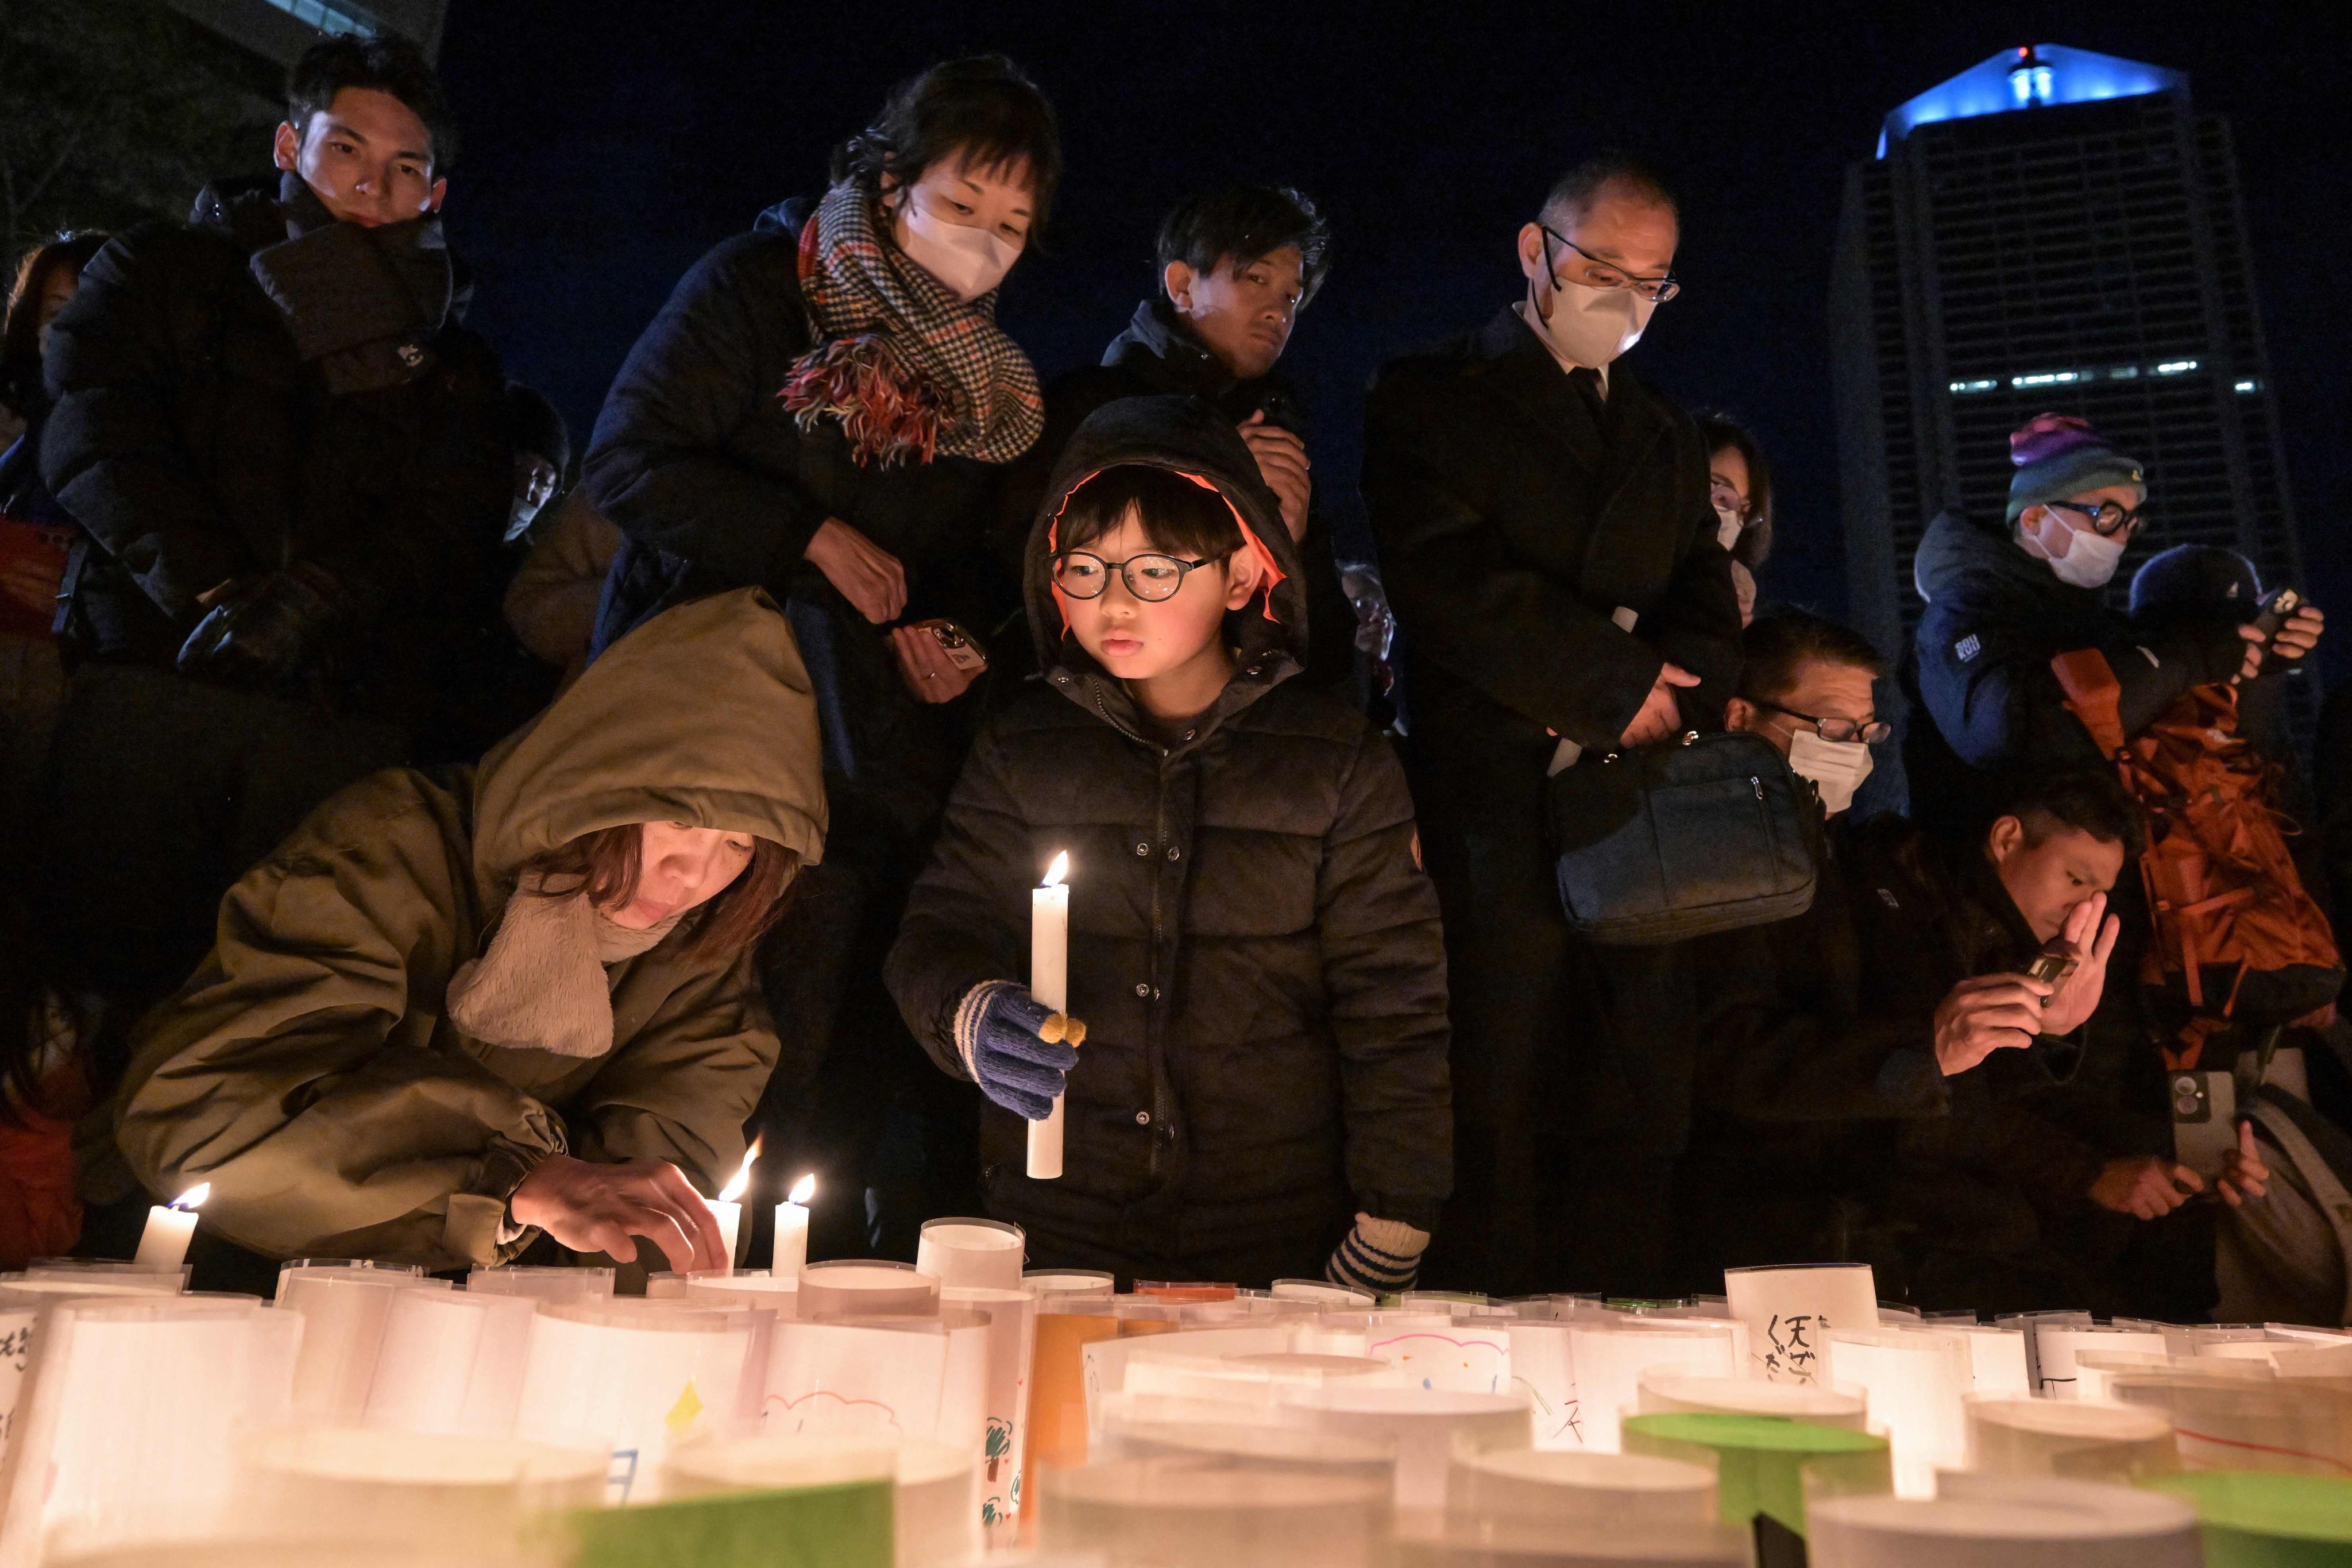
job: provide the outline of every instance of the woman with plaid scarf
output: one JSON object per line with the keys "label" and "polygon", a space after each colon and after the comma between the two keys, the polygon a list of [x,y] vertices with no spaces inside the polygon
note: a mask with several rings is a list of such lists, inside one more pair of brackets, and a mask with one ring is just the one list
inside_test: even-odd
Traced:
{"label": "woman with plaid scarf", "polygon": [[[1056,123],[1048,101],[1008,60],[988,57],[944,62],[896,89],[873,124],[840,147],[823,198],[781,204],[698,262],[640,339],[610,389],[585,465],[588,498],[626,537],[607,580],[595,647],[672,603],[729,588],[760,584],[784,603],[818,691],[834,827],[824,868],[810,870],[762,964],[783,1050],[760,1120],[788,1170],[814,1167],[835,1203],[816,1215],[816,1252],[913,1251],[915,1226],[931,1213],[969,1211],[974,1109],[927,1066],[879,984],[880,965],[975,722],[978,639],[940,636],[941,621],[982,636],[1019,611],[1018,585],[985,545],[985,519],[1000,470],[1037,438],[1044,407],[1034,366],[994,321],[997,287],[1046,219],[1061,169]],[[903,1173],[879,1170],[876,1151],[909,1150]]]}

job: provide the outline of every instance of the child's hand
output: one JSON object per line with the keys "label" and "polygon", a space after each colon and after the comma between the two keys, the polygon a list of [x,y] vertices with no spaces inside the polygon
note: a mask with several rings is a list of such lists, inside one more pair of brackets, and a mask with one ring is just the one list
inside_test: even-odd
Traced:
{"label": "child's hand", "polygon": [[2259,1152],[2251,1121],[2240,1121],[2238,1145],[2225,1154],[2222,1168],[2216,1183],[2216,1190],[2222,1201],[2232,1207],[2240,1206],[2248,1199],[2264,1197],[2270,1173]]}
{"label": "child's hand", "polygon": [[1048,1010],[1024,987],[1010,982],[992,982],[974,989],[958,1008],[956,1044],[970,1074],[992,1101],[1031,1121],[1043,1121],[1051,1114],[1053,1100],[1064,1092],[1066,1073],[1076,1066],[1087,1029],[1082,1021]]}

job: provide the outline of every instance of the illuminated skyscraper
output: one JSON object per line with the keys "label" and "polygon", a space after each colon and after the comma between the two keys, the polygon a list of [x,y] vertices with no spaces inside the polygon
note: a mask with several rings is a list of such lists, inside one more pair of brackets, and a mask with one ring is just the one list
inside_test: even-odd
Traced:
{"label": "illuminated skyscraper", "polygon": [[396,33],[418,44],[430,58],[438,53],[447,0],[167,0],[173,7],[249,51],[282,68],[290,67],[306,47],[325,35]]}
{"label": "illuminated skyscraper", "polygon": [[2188,541],[2230,544],[2253,560],[2265,585],[2294,580],[2299,562],[2227,123],[2194,110],[2182,73],[2046,44],[1999,55],[1898,107],[1886,117],[1876,157],[1848,170],[1830,300],[1851,616],[1884,649],[1901,649],[1920,609],[1911,558],[1927,520],[1949,507],[1979,519],[2000,517],[2010,477],[2007,435],[2043,409],[2084,416],[2147,466],[2152,489],[2151,521],[2117,580],[2117,593],[2147,552]]}

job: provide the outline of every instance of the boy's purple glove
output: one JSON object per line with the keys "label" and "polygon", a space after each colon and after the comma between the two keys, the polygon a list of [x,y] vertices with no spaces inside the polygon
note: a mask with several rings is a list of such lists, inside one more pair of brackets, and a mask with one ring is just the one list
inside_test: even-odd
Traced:
{"label": "boy's purple glove", "polygon": [[969,1074],[992,1101],[1033,1121],[1049,1117],[1053,1100],[1064,1091],[1066,1075],[1078,1061],[1076,1047],[1085,1037],[1084,1023],[1051,1012],[1024,987],[1013,982],[988,982],[972,988],[958,1005],[954,1026],[955,1044]]}

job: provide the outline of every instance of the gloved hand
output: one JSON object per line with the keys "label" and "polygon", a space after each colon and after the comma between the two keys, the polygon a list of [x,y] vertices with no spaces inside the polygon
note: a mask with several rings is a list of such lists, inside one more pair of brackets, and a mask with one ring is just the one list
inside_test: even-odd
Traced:
{"label": "gloved hand", "polygon": [[349,595],[332,574],[316,563],[305,563],[286,569],[232,582],[223,588],[178,652],[177,668],[182,674],[231,687],[259,690],[281,690],[315,668],[349,621]]}
{"label": "gloved hand", "polygon": [[953,1036],[968,1072],[991,1100],[1033,1121],[1049,1117],[1053,1100],[1063,1092],[1066,1075],[1076,1063],[1087,1028],[1081,1020],[1051,1012],[1024,987],[1010,982],[992,982],[972,988],[958,1006]]}
{"label": "gloved hand", "polygon": [[1417,1275],[1419,1264],[1432,1236],[1401,1220],[1382,1219],[1360,1212],[1353,1228],[1327,1263],[1326,1279],[1332,1283],[1380,1296],[1411,1289]]}

